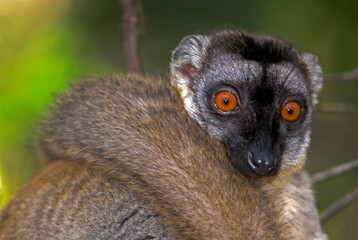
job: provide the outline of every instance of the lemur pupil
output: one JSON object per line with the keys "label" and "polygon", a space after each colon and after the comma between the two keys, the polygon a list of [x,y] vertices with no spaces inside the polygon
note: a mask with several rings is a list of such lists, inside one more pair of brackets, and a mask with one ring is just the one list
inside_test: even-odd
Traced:
{"label": "lemur pupil", "polygon": [[289,115],[293,114],[293,110],[292,109],[288,109],[288,114],[291,114]]}
{"label": "lemur pupil", "polygon": [[224,99],[223,103],[226,105],[230,102],[229,101],[228,99]]}

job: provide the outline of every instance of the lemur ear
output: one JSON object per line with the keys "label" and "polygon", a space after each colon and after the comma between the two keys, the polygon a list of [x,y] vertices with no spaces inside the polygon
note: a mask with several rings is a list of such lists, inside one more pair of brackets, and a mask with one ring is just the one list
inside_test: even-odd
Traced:
{"label": "lemur ear", "polygon": [[199,70],[202,66],[202,60],[205,55],[206,50],[209,43],[209,39],[207,36],[199,35],[192,35],[184,38],[178,46],[173,52],[170,66],[173,84],[174,84],[181,89],[190,89],[192,85],[192,82],[196,76]]}
{"label": "lemur ear", "polygon": [[309,72],[309,76],[311,88],[312,98],[313,103],[315,106],[318,102],[318,94],[322,87],[323,79],[322,70],[320,65],[319,64],[318,57],[310,53],[302,53],[302,58],[306,65]]}

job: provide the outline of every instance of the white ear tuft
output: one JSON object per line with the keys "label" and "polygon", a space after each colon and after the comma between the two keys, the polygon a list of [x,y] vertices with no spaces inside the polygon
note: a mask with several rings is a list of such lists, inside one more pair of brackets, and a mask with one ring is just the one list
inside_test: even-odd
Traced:
{"label": "white ear tuft", "polygon": [[310,53],[303,53],[302,56],[303,61],[306,63],[307,68],[309,72],[310,86],[311,84],[312,100],[315,106],[318,102],[318,94],[322,87],[323,79],[321,66],[319,64],[318,57]]}
{"label": "white ear tuft", "polygon": [[195,120],[204,128],[204,122],[202,121],[200,112],[195,97],[195,91],[194,87],[195,79],[202,66],[203,59],[205,58],[206,52],[210,41],[209,37],[201,35],[192,35],[184,38],[178,46],[172,53],[172,58],[170,66],[171,70],[171,83],[177,88],[180,93],[181,98],[183,99],[184,107],[188,114]]}
{"label": "white ear tuft", "polygon": [[[189,91],[192,85],[192,81],[194,80],[197,73],[202,66],[202,59],[204,58],[207,47],[209,44],[209,39],[207,36],[199,35],[192,35],[184,38],[175,50],[173,51],[172,56],[171,64],[170,65],[172,78],[172,82],[182,93],[182,89],[186,89],[186,93]],[[186,95],[188,94],[181,94]]]}

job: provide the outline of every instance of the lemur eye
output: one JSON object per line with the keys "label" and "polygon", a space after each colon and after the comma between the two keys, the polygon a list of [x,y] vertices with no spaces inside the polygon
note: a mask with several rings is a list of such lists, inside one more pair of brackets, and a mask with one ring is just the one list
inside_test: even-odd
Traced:
{"label": "lemur eye", "polygon": [[289,122],[292,122],[297,120],[301,114],[302,109],[302,105],[298,102],[294,101],[290,101],[285,104],[281,111],[281,115],[283,119]]}
{"label": "lemur eye", "polygon": [[215,96],[215,101],[216,107],[220,110],[224,112],[227,112],[232,111],[237,107],[238,103],[236,96],[232,93],[228,91],[224,91],[217,93]]}

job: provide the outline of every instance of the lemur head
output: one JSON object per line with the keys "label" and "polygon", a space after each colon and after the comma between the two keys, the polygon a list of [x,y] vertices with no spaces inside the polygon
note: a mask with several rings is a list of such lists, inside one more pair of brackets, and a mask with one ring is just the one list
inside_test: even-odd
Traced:
{"label": "lemur head", "polygon": [[269,36],[254,36],[236,31],[220,31],[207,36],[195,35],[185,37],[173,53],[171,65],[172,82],[178,89],[183,100],[186,111],[205,130],[213,137],[223,142],[233,166],[242,173],[251,176],[266,176],[275,175],[277,171],[303,165],[310,139],[310,124],[312,111],[317,101],[317,95],[322,85],[322,72],[316,56],[307,53],[300,55],[291,44]]}

